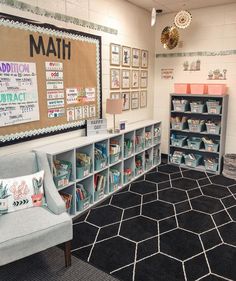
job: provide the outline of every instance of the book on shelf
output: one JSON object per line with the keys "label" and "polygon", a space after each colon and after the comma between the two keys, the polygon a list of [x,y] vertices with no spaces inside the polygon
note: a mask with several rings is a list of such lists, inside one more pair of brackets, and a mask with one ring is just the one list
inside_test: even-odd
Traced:
{"label": "book on shelf", "polygon": [[83,200],[89,196],[89,192],[86,190],[82,184],[77,184],[76,191],[76,197],[77,201],[82,200]]}
{"label": "book on shelf", "polygon": [[120,153],[121,149],[119,144],[110,144],[110,153],[111,155]]}
{"label": "book on shelf", "polygon": [[120,182],[120,173],[121,175],[120,171],[119,171],[115,169],[111,169],[109,172],[109,175],[110,183],[117,184]]}
{"label": "book on shelf", "polygon": [[97,191],[104,190],[105,188],[106,180],[106,176],[100,174],[96,174],[94,177],[94,183],[95,191]]}
{"label": "book on shelf", "polygon": [[60,192],[60,195],[64,202],[65,202],[66,208],[67,210],[70,209],[72,202],[72,194],[64,192]]}

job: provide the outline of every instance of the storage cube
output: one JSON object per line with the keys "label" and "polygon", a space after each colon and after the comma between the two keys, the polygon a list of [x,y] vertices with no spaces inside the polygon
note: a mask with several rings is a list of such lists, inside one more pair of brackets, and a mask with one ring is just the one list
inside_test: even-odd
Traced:
{"label": "storage cube", "polygon": [[207,133],[212,134],[219,134],[220,132],[220,126],[213,124],[207,124],[206,122]]}
{"label": "storage cube", "polygon": [[182,100],[184,101],[181,103],[177,101],[173,100],[173,105],[174,111],[180,112],[184,112],[187,111],[189,104],[190,103],[186,100]]}
{"label": "storage cube", "polygon": [[118,190],[119,186],[119,183],[110,183],[109,186],[109,192],[113,192],[117,190]]}
{"label": "storage cube", "polygon": [[135,170],[135,175],[137,176],[143,173],[143,167],[142,166],[140,167],[136,167]]}
{"label": "storage cube", "polygon": [[128,175],[124,174],[124,184],[127,183],[132,180],[133,176],[133,173],[132,173]]}
{"label": "storage cube", "polygon": [[205,105],[203,104],[190,103],[190,108],[191,112],[196,113],[203,113],[205,108]]}
{"label": "storage cube", "polygon": [[124,146],[124,156],[125,158],[131,156],[132,154],[132,148],[128,148],[127,146]]}
{"label": "storage cube", "polygon": [[136,144],[135,147],[135,151],[138,152],[142,151],[143,150],[145,145],[144,146],[144,142],[143,142],[139,144]]}
{"label": "storage cube", "polygon": [[217,95],[222,95],[226,93],[227,89],[226,84],[210,84],[206,85],[208,86],[208,94]]}
{"label": "storage cube", "polygon": [[187,139],[188,148],[193,149],[199,150],[201,145],[201,141],[202,142],[201,138],[195,137],[191,137]]}
{"label": "storage cube", "polygon": [[199,84],[201,83],[197,84],[190,84],[190,90],[191,94],[206,94],[207,92],[207,85],[203,84]]}
{"label": "storage cube", "polygon": [[145,141],[145,145],[146,149],[147,147],[151,147],[152,145],[152,139],[146,139]]}
{"label": "storage cube", "polygon": [[200,163],[202,156],[197,154],[194,154],[195,158],[196,159],[192,159],[189,155],[185,155],[184,157],[185,159],[185,165],[190,167],[194,167],[194,168],[198,166]]}
{"label": "storage cube", "polygon": [[145,165],[145,169],[146,171],[150,169],[151,169],[152,165],[152,160],[146,160]]}

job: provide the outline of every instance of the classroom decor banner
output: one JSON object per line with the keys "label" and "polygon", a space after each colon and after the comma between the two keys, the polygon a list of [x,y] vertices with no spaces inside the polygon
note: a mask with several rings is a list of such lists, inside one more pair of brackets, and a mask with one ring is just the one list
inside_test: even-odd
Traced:
{"label": "classroom decor banner", "polygon": [[0,13],[0,34],[1,38],[0,51],[0,145],[5,145],[34,138],[76,129],[84,127],[86,119],[101,118],[101,37],[72,30],[58,28],[52,25],[40,23]]}

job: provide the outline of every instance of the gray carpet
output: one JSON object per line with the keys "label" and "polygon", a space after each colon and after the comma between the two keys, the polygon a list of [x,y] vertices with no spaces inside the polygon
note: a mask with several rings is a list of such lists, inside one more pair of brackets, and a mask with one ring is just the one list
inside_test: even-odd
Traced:
{"label": "gray carpet", "polygon": [[65,268],[64,263],[64,252],[57,247],[53,247],[53,248],[9,264],[4,266],[0,267],[0,281],[45,281],[47,280],[52,281],[58,280],[65,281],[105,281],[118,281],[111,276],[80,260],[72,256],[72,266],[68,268]]}

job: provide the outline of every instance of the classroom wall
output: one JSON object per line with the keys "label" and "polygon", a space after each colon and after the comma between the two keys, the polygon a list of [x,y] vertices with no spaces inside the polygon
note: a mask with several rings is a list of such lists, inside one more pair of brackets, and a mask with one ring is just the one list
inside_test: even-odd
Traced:
{"label": "classroom wall", "polygon": [[[180,39],[183,43],[183,47],[177,47],[172,50],[165,50],[160,43],[160,38],[163,28],[173,24],[175,13],[171,14],[166,14],[158,16],[156,27],[155,41],[156,45],[156,53],[160,55],[155,61],[155,90],[154,113],[154,118],[162,120],[163,124],[162,150],[163,154],[168,152],[168,141],[164,141],[168,139],[169,121],[169,94],[174,91],[174,83],[209,83],[208,75],[209,71],[214,69],[227,70],[226,76],[228,80],[224,81],[215,80],[210,83],[226,83],[228,87],[229,101],[227,124],[226,143],[226,153],[236,153],[236,112],[235,108],[236,102],[236,3],[228,5],[192,10],[192,22],[189,28],[180,31]],[[201,70],[197,72],[191,71],[183,71],[183,64],[187,59],[190,63],[198,59],[201,61]],[[174,68],[174,80],[169,80],[161,79],[161,69]],[[159,54],[167,54],[166,58]],[[168,56],[175,53],[175,57]],[[228,50],[234,50],[234,52],[228,52]],[[181,57],[181,54],[186,56]],[[198,54],[192,52],[199,52]]]}
{"label": "classroom wall", "polygon": [[[51,11],[85,20],[112,28],[118,31],[117,35],[91,29],[73,24],[60,21],[50,18],[44,16],[40,16],[30,12],[26,12],[15,8],[0,4],[0,11],[6,13],[18,16],[49,23],[64,28],[69,28],[102,36],[102,67],[103,117],[108,118],[108,125],[112,127],[112,116],[105,114],[105,101],[110,95],[109,59],[110,55],[109,47],[110,43],[114,43],[149,50],[148,104],[147,108],[136,110],[123,112],[117,119],[127,120],[128,124],[139,120],[152,119],[153,115],[154,72],[155,56],[155,43],[154,38],[155,30],[150,27],[150,14],[146,11],[123,0],[58,0],[54,1],[42,0],[23,0],[23,2]],[[83,135],[84,130],[72,132],[49,137],[45,137],[40,139],[0,148],[0,155],[4,155],[17,152],[30,150],[42,145]]]}

